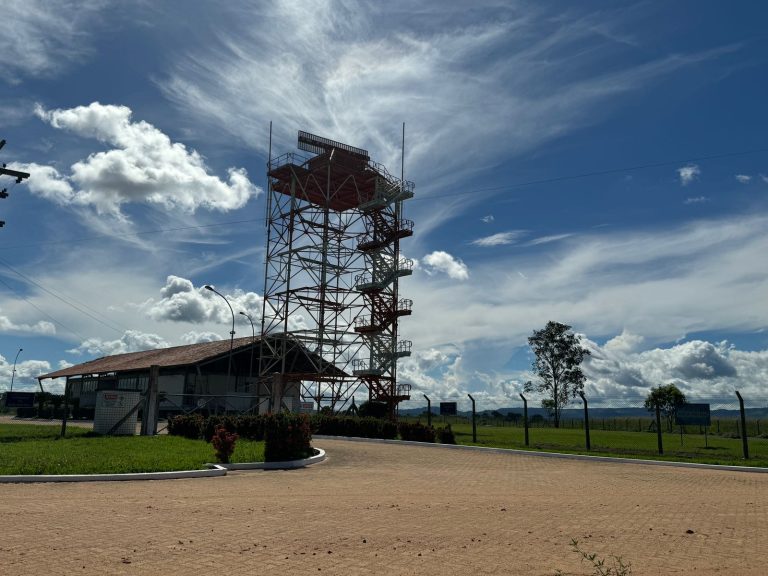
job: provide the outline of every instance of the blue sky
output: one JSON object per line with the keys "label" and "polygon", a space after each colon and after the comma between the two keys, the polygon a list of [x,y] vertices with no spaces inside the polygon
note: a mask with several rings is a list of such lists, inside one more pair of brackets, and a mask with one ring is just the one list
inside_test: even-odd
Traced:
{"label": "blue sky", "polygon": [[[414,299],[414,315],[401,324],[402,336],[414,342],[414,356],[401,363],[400,378],[435,400],[462,398],[470,391],[486,406],[507,406],[530,376],[527,336],[550,320],[571,324],[593,353],[586,366],[589,394],[631,399],[644,396],[650,386],[674,382],[691,394],[768,396],[768,303],[764,265],[768,244],[768,79],[767,9],[760,2],[475,2],[472,9],[459,2],[141,2],[12,0],[4,6],[4,34],[0,39],[0,137],[8,140],[1,161],[33,173],[26,183],[9,186],[10,197],[1,203],[0,295],[0,389],[10,378],[14,355],[21,348],[14,387],[32,387],[41,373],[106,354],[227,337],[229,309],[202,286],[213,283],[239,309],[256,313],[261,307],[265,169],[269,123],[273,121],[275,153],[293,151],[299,129],[368,149],[374,158],[399,174],[401,124],[406,123],[405,173],[416,185],[416,197],[405,205],[417,233],[402,248],[418,264],[414,274],[400,285],[403,296]],[[249,324],[237,324],[238,335],[250,335]]]}

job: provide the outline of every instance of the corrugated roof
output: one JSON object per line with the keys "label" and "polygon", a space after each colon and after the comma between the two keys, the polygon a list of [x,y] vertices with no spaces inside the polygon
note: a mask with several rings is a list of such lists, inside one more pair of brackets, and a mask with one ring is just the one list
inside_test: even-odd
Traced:
{"label": "corrugated roof", "polygon": [[[153,364],[162,367],[174,367],[194,364],[229,353],[230,347],[230,339],[225,340],[159,349],[155,349],[108,356],[96,359],[47,374],[39,376],[38,380],[53,378],[91,374],[148,370]],[[235,338],[233,344],[233,351],[250,346],[253,337]],[[254,341],[258,342],[259,338]]]}

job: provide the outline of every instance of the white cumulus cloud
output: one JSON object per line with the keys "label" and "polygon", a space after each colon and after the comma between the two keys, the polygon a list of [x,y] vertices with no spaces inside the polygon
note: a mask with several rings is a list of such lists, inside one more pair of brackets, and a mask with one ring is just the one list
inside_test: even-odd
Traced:
{"label": "white cumulus cloud", "polygon": [[67,109],[46,110],[38,106],[35,113],[54,128],[71,132],[83,138],[95,139],[112,149],[93,153],[85,159],[75,162],[66,175],[55,168],[29,164],[25,166],[36,176],[29,179],[30,192],[60,204],[92,207],[100,214],[108,214],[125,220],[120,207],[128,203],[144,203],[159,206],[167,210],[191,214],[200,208],[225,212],[243,207],[249,199],[261,191],[249,181],[246,171],[241,168],[229,168],[227,182],[211,174],[202,157],[182,144],[171,140],[166,134],[147,122],[132,120],[132,110],[126,106],[93,104]]}
{"label": "white cumulus cloud", "polygon": [[741,174],[737,174],[736,176],[735,174],[735,178],[739,183],[746,184],[748,183],[752,180],[752,176],[748,175]]}
{"label": "white cumulus cloud", "polygon": [[424,266],[424,270],[430,275],[438,273],[443,273],[456,280],[467,280],[469,277],[468,267],[459,259],[444,251],[435,251],[421,258],[421,262]]}
{"label": "white cumulus cloud", "polygon": [[201,332],[191,331],[182,335],[181,338],[182,343],[187,344],[193,344],[217,341],[223,340],[222,336],[213,332]]}
{"label": "white cumulus cloud", "polygon": [[679,168],[678,167],[677,171],[680,181],[683,186],[686,186],[695,180],[700,176],[701,172],[699,166],[694,164],[690,164]]}
{"label": "white cumulus cloud", "polygon": [[160,336],[156,334],[145,333],[134,330],[127,330],[119,339],[111,340],[106,340],[99,338],[89,338],[76,347],[66,352],[79,355],[83,354],[105,356],[161,348],[166,348],[171,345]]}
{"label": "white cumulus cloud", "polygon": [[142,309],[152,320],[182,322],[199,324],[211,321],[225,324],[232,321],[232,312],[235,314],[235,323],[248,325],[248,319],[238,313],[241,311],[248,313],[255,319],[261,319],[262,299],[258,294],[237,289],[230,293],[222,292],[232,307],[231,311],[225,300],[203,286],[195,287],[191,280],[169,274],[164,287],[160,291],[160,300],[151,299],[141,304]]}
{"label": "white cumulus cloud", "polygon": [[17,323],[4,315],[0,315],[0,332],[25,333],[40,335],[56,335],[56,328],[54,324],[48,321],[39,321],[33,324],[23,323]]}

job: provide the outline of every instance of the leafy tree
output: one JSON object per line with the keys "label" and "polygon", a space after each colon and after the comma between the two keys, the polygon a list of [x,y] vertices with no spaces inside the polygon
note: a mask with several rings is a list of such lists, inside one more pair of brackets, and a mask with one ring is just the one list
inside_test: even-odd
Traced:
{"label": "leafy tree", "polygon": [[358,410],[358,415],[361,417],[387,418],[389,411],[387,403],[379,401],[366,401],[361,404]]}
{"label": "leafy tree", "polygon": [[686,403],[686,397],[675,385],[671,383],[667,385],[661,385],[652,389],[645,400],[644,405],[647,410],[654,412],[658,405],[661,414],[667,419],[668,428],[671,432],[674,417],[678,406]]}
{"label": "leafy tree", "polygon": [[535,355],[532,366],[539,379],[538,383],[526,382],[524,389],[527,392],[535,391],[545,393],[548,397],[542,401],[542,405],[553,415],[555,428],[559,428],[561,412],[565,406],[583,390],[586,379],[581,369],[581,364],[585,356],[590,355],[590,351],[582,347],[580,337],[570,332],[571,326],[549,320],[545,328],[533,332],[528,341]]}
{"label": "leafy tree", "polygon": [[521,413],[513,412],[508,412],[505,416],[505,420],[515,423],[519,422],[522,418],[522,414]]}

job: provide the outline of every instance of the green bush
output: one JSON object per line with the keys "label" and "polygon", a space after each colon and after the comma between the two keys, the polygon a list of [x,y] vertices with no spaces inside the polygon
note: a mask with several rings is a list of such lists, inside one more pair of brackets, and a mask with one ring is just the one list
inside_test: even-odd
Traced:
{"label": "green bush", "polygon": [[437,435],[441,444],[456,444],[455,436],[449,423],[445,428],[439,428],[437,431]]}
{"label": "green bush", "polygon": [[72,418],[77,420],[80,419],[93,420],[95,416],[95,408],[85,408],[77,406],[72,407]]}
{"label": "green bush", "polygon": [[202,437],[206,442],[210,442],[213,437],[218,426],[222,426],[230,433],[239,433],[238,426],[240,416],[232,415],[212,415],[205,418],[201,429]]}
{"label": "green bush", "polygon": [[202,433],[205,422],[204,418],[199,414],[188,414],[184,415],[178,415],[170,417],[168,421],[168,435],[181,436],[188,439],[201,439]]}
{"label": "green bush", "polygon": [[314,434],[320,434],[325,435],[369,438],[392,439],[397,438],[397,425],[390,421],[375,418],[337,417],[333,416],[319,415],[312,418],[312,426]]}
{"label": "green bush", "polygon": [[228,432],[237,434],[241,438],[256,441],[263,441],[265,425],[267,415],[213,415],[205,417],[197,413],[196,414],[178,415],[170,417],[168,421],[168,434],[193,439],[203,439],[209,442],[214,435],[216,427],[223,426]]}
{"label": "green bush", "polygon": [[279,413],[264,416],[265,461],[270,462],[275,462],[308,458],[313,454],[311,443],[312,434],[309,417],[303,414]]}
{"label": "green bush", "polygon": [[432,443],[436,442],[436,432],[433,427],[424,425],[420,423],[401,422],[398,427],[400,438],[405,441],[412,441]]}
{"label": "green bush", "polygon": [[236,418],[236,431],[241,438],[257,441],[261,441],[264,439],[265,421],[265,417],[257,415],[243,415]]}

